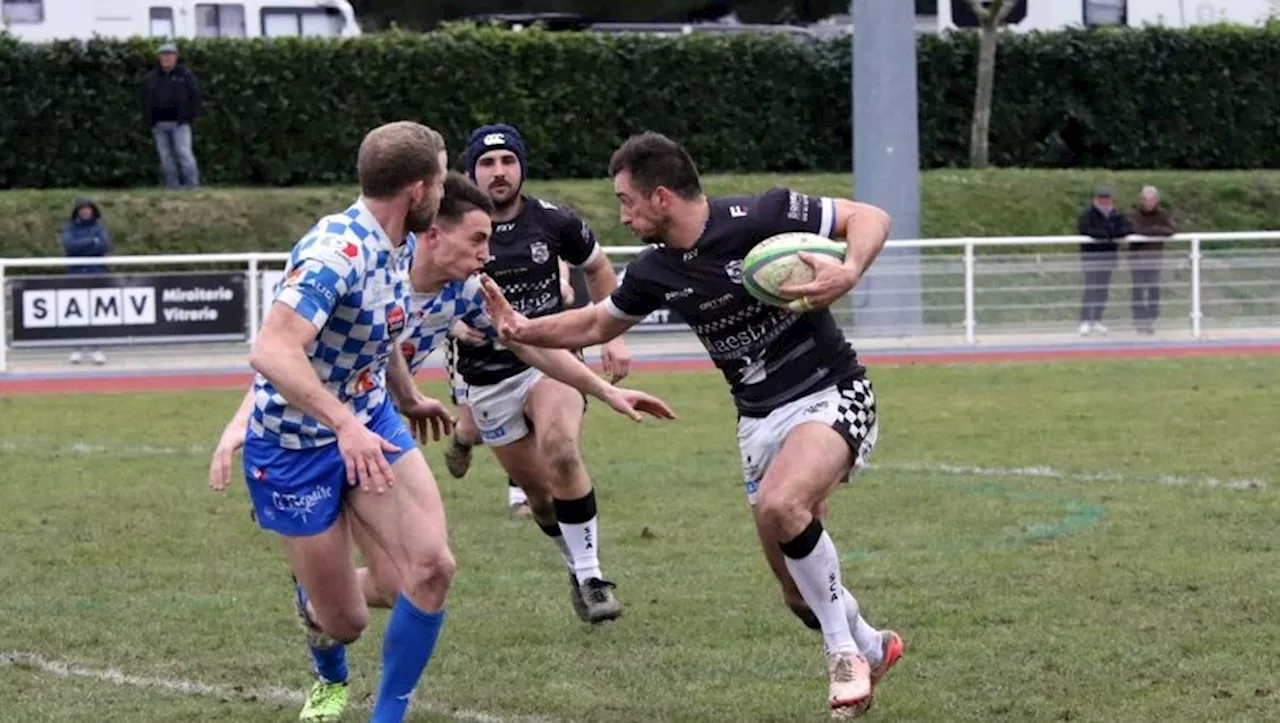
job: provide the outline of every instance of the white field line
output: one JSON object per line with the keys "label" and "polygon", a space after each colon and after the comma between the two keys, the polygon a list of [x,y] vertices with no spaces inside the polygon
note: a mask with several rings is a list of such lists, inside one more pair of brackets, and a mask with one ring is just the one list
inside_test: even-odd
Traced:
{"label": "white field line", "polygon": [[[1036,478],[1060,481],[1092,483],[1143,483],[1170,486],[1190,486],[1214,489],[1221,488],[1239,490],[1268,488],[1270,484],[1264,480],[1254,479],[1226,480],[1209,477],[1196,477],[1168,474],[1147,475],[1109,471],[1085,472],[1066,471],[1040,465],[1020,467],[990,467],[928,462],[900,462],[885,464],[870,464],[867,469],[897,472],[912,472],[964,476],[978,476],[1020,478]],[[27,440],[0,440],[0,452],[37,452],[72,455],[93,455],[127,457],[150,456],[206,456],[213,450],[205,445],[168,446],[142,445],[128,443],[72,442],[59,445]]]}
{"label": "white field line", "polygon": [[[0,653],[0,667],[10,666],[27,668],[62,678],[83,678],[111,685],[163,691],[185,696],[208,697],[229,700],[262,701],[274,703],[301,705],[304,700],[303,692],[276,687],[250,688],[215,685],[175,678],[136,676],[111,668],[93,668],[45,657],[37,653],[10,651]],[[411,709],[470,723],[548,723],[548,719],[537,717],[505,717],[485,712],[451,708],[438,704],[415,699]]]}
{"label": "white field line", "polygon": [[1169,486],[1193,486],[1214,489],[1222,488],[1236,490],[1260,489],[1270,486],[1266,481],[1254,479],[1225,480],[1209,477],[1192,477],[1168,474],[1146,475],[1105,471],[1093,472],[1072,472],[1059,470],[1045,466],[1033,466],[1009,468],[957,465],[944,463],[906,462],[905,463],[869,464],[867,469],[900,472],[911,472],[967,476],[975,476],[1048,479],[1058,481],[1093,483],[1145,483]]}

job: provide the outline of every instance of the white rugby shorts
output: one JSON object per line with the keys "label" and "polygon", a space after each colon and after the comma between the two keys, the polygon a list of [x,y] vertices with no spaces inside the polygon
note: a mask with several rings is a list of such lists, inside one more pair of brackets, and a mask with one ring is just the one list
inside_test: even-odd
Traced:
{"label": "white rugby shorts", "polygon": [[804,423],[819,422],[836,429],[854,452],[855,462],[845,482],[852,478],[857,469],[867,463],[878,439],[878,421],[874,394],[870,380],[862,378],[849,380],[827,387],[781,406],[765,417],[739,417],[737,432],[743,467],[745,490],[749,504],[755,505],[760,482],[792,430]]}

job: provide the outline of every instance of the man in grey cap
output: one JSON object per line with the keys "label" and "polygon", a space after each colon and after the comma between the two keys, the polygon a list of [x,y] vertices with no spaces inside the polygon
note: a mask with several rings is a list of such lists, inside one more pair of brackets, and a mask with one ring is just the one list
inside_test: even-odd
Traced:
{"label": "man in grey cap", "polygon": [[1095,333],[1106,333],[1107,329],[1101,321],[1108,299],[1111,277],[1117,265],[1118,249],[1117,240],[1134,233],[1128,218],[1114,207],[1112,193],[1109,188],[1101,186],[1094,189],[1092,204],[1082,212],[1078,220],[1078,234],[1090,237],[1091,241],[1081,243],[1080,248],[1084,277],[1084,291],[1081,308],[1079,332],[1083,335]]}
{"label": "man in grey cap", "polygon": [[161,165],[165,186],[169,188],[193,188],[199,185],[198,167],[193,150],[191,126],[199,114],[203,98],[202,89],[196,77],[187,66],[178,60],[178,48],[172,43],[165,43],[157,49],[157,65],[147,72],[144,82],[143,107],[144,117],[152,131]]}

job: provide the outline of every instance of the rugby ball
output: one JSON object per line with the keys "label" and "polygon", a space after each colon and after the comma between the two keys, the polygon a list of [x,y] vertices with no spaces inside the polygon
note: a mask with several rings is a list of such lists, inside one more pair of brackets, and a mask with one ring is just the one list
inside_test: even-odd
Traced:
{"label": "rugby ball", "polygon": [[742,264],[742,279],[744,287],[754,298],[768,305],[786,307],[792,299],[779,292],[780,287],[810,282],[814,276],[813,269],[798,255],[801,251],[828,257],[842,263],[845,257],[846,243],[838,242],[817,234],[802,232],[789,232],[770,237],[756,245],[745,257]]}

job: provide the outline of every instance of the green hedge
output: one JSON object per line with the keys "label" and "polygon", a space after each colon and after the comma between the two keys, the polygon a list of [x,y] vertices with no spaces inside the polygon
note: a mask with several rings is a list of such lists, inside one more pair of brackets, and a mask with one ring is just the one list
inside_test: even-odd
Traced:
{"label": "green hedge", "polygon": [[[619,139],[642,128],[658,129],[685,141],[707,172],[843,171],[850,167],[850,49],[848,41],[813,42],[767,35],[663,38],[453,28],[423,35],[397,33],[342,40],[186,40],[181,50],[208,90],[207,110],[196,126],[195,143],[204,181],[213,185],[309,185],[351,182],[355,147],[366,130],[379,122],[408,117],[425,121],[444,132],[455,155],[470,127],[500,119],[519,124],[532,147],[531,176],[546,178],[599,177]],[[1001,41],[993,129],[993,162],[1003,166],[1216,169],[1280,167],[1280,30],[1215,27],[1189,30],[1087,31],[1005,36]],[[71,42],[29,45],[0,34],[0,188],[154,185],[159,175],[150,136],[140,117],[139,82],[152,60],[154,43],[148,40]],[[965,165],[976,56],[975,36],[956,34],[919,40],[921,163],[931,168]]]}
{"label": "green hedge", "polygon": [[[1219,172],[1145,171],[1109,172],[1042,170],[941,170],[922,173],[922,234],[928,237],[1074,234],[1077,214],[1089,201],[1090,189],[1099,182],[1112,184],[1122,207],[1134,202],[1143,184],[1156,184],[1184,231],[1243,231],[1280,228],[1280,171],[1231,171]],[[211,188],[190,192],[168,192],[158,189],[96,191],[88,194],[100,203],[114,236],[116,254],[284,251],[321,215],[343,209],[358,192],[350,185],[325,188]],[[61,255],[55,231],[69,216],[75,190],[26,190],[0,192],[0,258]],[[618,222],[617,202],[608,180],[530,181],[529,192],[572,206],[591,224],[605,244],[634,244],[638,241]],[[705,185],[711,195],[755,193],[777,184],[817,194],[849,195],[852,181],[847,174],[809,174],[805,175],[707,175]]]}

